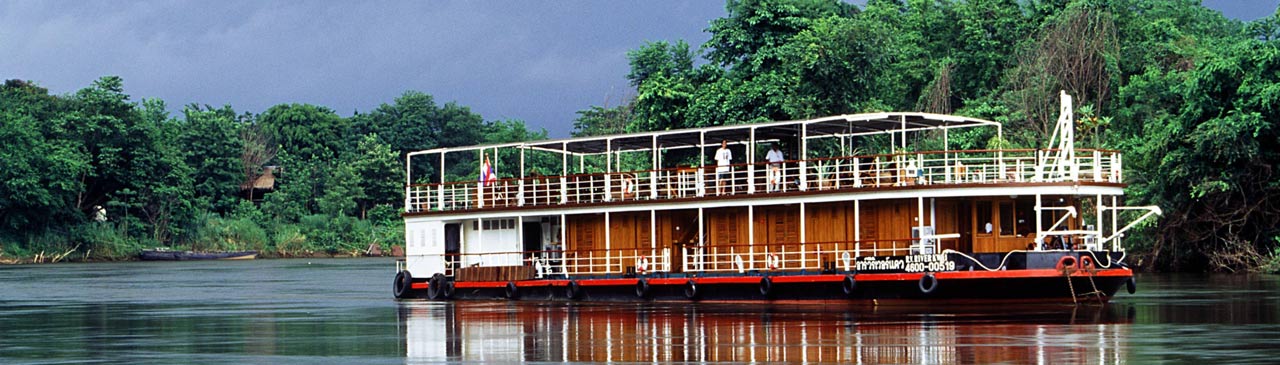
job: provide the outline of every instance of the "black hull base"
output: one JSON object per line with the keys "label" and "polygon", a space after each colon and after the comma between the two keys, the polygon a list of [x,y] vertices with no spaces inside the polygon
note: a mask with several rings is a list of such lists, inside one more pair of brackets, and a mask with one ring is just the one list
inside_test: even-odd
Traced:
{"label": "black hull base", "polygon": [[[990,270],[961,266],[965,271],[910,273],[899,272],[867,273],[831,271],[814,273],[798,272],[723,274],[711,276],[669,274],[657,276],[603,277],[597,278],[555,278],[509,282],[456,282],[443,278],[414,282],[403,297],[442,300],[503,300],[632,302],[655,301],[834,301],[875,305],[912,305],[942,303],[1105,303],[1124,287],[1133,292],[1132,271],[1122,265],[1112,265],[1106,253],[1098,252],[1095,257],[1107,261],[1108,268],[1078,265],[1077,259],[1064,266],[1062,253],[1029,253],[1005,262],[1004,270]],[[1075,257],[1094,256],[1087,253],[1066,256]],[[990,259],[979,257],[974,261]]]}

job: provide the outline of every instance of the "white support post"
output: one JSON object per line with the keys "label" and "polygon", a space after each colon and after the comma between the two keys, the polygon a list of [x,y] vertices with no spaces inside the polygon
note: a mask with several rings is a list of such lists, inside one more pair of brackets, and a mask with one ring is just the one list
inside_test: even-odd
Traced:
{"label": "white support post", "polygon": [[[517,230],[517,241],[523,243],[524,236],[523,221],[524,216],[520,214],[517,218],[516,226]],[[523,253],[523,245],[522,243],[520,251]],[[518,258],[522,256],[521,254],[517,254]],[[523,262],[520,264],[524,264]]]}
{"label": "white support post", "polygon": [[706,174],[706,161],[705,157],[706,144],[705,131],[699,133],[700,137],[699,151],[700,161],[698,169],[695,175],[697,176],[696,181],[697,185],[696,196],[701,197],[705,196],[705,190],[706,180],[704,175]]}
{"label": "white support post", "polygon": [[1098,244],[1100,245],[1105,237],[1104,235],[1103,222],[1103,216],[1105,212],[1104,205],[1104,201],[1102,195],[1098,194],[1096,197],[1095,207],[1097,211],[1096,218],[1096,223],[1097,235],[1096,239]]}
{"label": "white support post", "polygon": [[799,212],[800,219],[799,240],[802,247],[806,242],[806,228],[807,224],[806,213],[806,205],[804,202],[800,202],[799,204],[800,214]]}
{"label": "white support post", "polygon": [[657,147],[657,137],[655,134],[652,138],[652,147],[651,151],[652,155],[652,162],[650,174],[650,193],[651,199],[657,199],[659,187],[657,182],[658,180],[657,176],[659,168],[659,160],[660,152]]}
{"label": "white support post", "polygon": [[698,261],[698,272],[703,268],[701,260],[702,260],[702,254],[706,247],[704,232],[705,232],[704,209],[700,207],[698,210],[698,230],[697,234],[698,240],[698,248],[695,255]]}
{"label": "white support post", "polygon": [[558,254],[561,261],[561,273],[568,274],[566,269],[567,257],[565,253],[567,250],[567,223],[565,214],[561,214],[559,218],[560,237],[559,238],[559,248],[560,252]]}
{"label": "white support post", "polygon": [[906,130],[906,118],[905,114],[900,116],[900,120],[901,142],[901,146],[904,151],[906,150],[907,141]]}
{"label": "white support post", "polygon": [[1118,218],[1120,211],[1114,208],[1119,208],[1117,196],[1111,196],[1112,218],[1112,233],[1115,237],[1113,243],[1113,251],[1120,251],[1121,244],[1121,240],[1123,233],[1118,224]]}
{"label": "white support post", "polygon": [[520,178],[518,188],[518,193],[519,197],[517,201],[518,206],[525,206],[525,181],[526,177],[525,160],[526,155],[525,154],[526,150],[523,148],[519,148],[519,156],[520,160],[519,164],[520,174]]}
{"label": "white support post", "polygon": [[[925,225],[924,217],[923,212],[923,196],[917,196],[917,227],[924,227]],[[921,236],[916,243],[919,248],[919,253],[923,254],[925,253],[924,246],[925,241],[923,235],[923,229],[921,232]]]}
{"label": "white support post", "polygon": [[605,154],[606,160],[606,170],[604,175],[605,181],[605,187],[603,200],[607,202],[612,201],[612,189],[613,157],[613,153],[611,145],[612,139],[606,139],[606,150]]}
{"label": "white support post", "polygon": [[[412,170],[411,169],[411,160],[412,156],[406,156],[405,163],[405,191],[404,212],[409,212],[413,211],[412,206],[413,204],[411,194],[412,194],[411,179]],[[426,204],[430,204],[429,193],[428,194]],[[424,189],[424,191],[429,191],[428,189]]]}
{"label": "white support post", "polygon": [[[612,251],[611,248],[610,213],[605,210],[604,217],[605,249],[606,250],[605,257],[605,262],[606,272],[610,271]],[[620,261],[619,266],[619,271],[621,271],[622,264]]]}
{"label": "white support post", "polygon": [[1003,174],[1005,169],[1003,156],[1004,154],[1004,145],[1003,141],[1002,125],[997,127],[997,138],[999,144],[997,151],[997,167],[998,171],[993,175],[993,180],[998,181]]}
{"label": "white support post", "polygon": [[656,256],[656,249],[657,245],[656,240],[656,210],[650,209],[650,233],[651,251],[650,256]]}
{"label": "white support post", "polygon": [[748,243],[749,247],[754,247],[755,242],[754,237],[754,204],[748,204]]}
{"label": "white support post", "polygon": [[799,231],[800,255],[801,268],[803,269],[806,261],[805,246],[807,242],[806,237],[807,222],[806,212],[807,208],[804,202],[799,202],[800,216],[800,227]]}
{"label": "white support post", "polygon": [[439,200],[439,210],[445,210],[445,198],[444,200],[445,192],[445,152],[442,151],[440,155],[440,171]]}
{"label": "white support post", "polygon": [[949,150],[948,128],[943,128],[943,144],[944,148],[943,161],[945,181],[947,183],[953,183],[953,168],[951,162],[951,158]]}
{"label": "white support post", "polygon": [[800,144],[800,159],[799,163],[800,177],[799,175],[800,184],[799,191],[806,191],[808,186],[807,181],[808,170],[807,169],[807,123],[801,123]]}
{"label": "white support post", "polygon": [[859,257],[860,255],[860,200],[854,200],[854,258]]}
{"label": "white support post", "polygon": [[1037,250],[1044,250],[1044,241],[1045,233],[1043,230],[1043,216],[1042,212],[1043,206],[1042,194],[1035,194],[1035,201],[1034,211],[1035,217],[1035,227],[1036,235],[1035,242]]}
{"label": "white support post", "polygon": [[749,142],[746,149],[748,165],[747,190],[748,194],[755,194],[755,149],[756,151],[755,132],[756,128],[753,127],[749,129]]}
{"label": "white support post", "polygon": [[[568,202],[567,190],[568,162],[568,156],[567,141],[562,144],[562,173],[560,179],[560,203],[564,204]],[[565,224],[562,221],[562,226]]]}

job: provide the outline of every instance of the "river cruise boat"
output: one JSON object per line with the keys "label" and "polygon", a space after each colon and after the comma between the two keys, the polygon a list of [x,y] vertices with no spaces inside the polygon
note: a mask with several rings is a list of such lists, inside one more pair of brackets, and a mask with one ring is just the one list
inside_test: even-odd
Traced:
{"label": "river cruise boat", "polygon": [[1124,175],[1119,151],[1076,148],[1071,98],[1063,92],[1060,116],[1043,149],[959,149],[950,137],[962,133],[970,140],[1004,136],[1001,123],[961,116],[906,112],[841,115],[814,119],[427,150],[410,153],[406,161],[405,219],[406,257],[398,262],[392,290],[396,298],[579,301],[842,301],[876,305],[993,302],[1079,303],[1107,301],[1124,286],[1132,293],[1135,285],[1120,241],[1126,231],[1161,211],[1156,207],[1123,207]]}

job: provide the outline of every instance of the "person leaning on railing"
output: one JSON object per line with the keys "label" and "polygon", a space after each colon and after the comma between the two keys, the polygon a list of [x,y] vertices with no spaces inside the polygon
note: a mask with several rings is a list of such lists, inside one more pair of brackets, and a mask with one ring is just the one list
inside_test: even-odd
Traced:
{"label": "person leaning on railing", "polygon": [[766,160],[768,163],[767,192],[780,191],[783,183],[781,174],[784,158],[783,153],[779,150],[776,142],[774,142],[766,156]]}

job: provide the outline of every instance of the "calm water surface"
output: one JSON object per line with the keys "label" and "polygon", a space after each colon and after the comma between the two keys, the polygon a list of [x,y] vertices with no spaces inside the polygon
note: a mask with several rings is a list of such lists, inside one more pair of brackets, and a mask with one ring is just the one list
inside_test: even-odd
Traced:
{"label": "calm water surface", "polygon": [[1138,295],[1123,294],[1106,307],[875,308],[832,305],[642,304],[463,302],[397,302],[391,299],[392,259],[304,259],[232,262],[114,263],[0,267],[0,363],[248,363],[271,364],[491,362],[531,361],[562,362],[626,361],[651,362],[751,361],[881,363],[1277,363],[1280,352],[1280,277],[1264,276],[1140,275]]}

